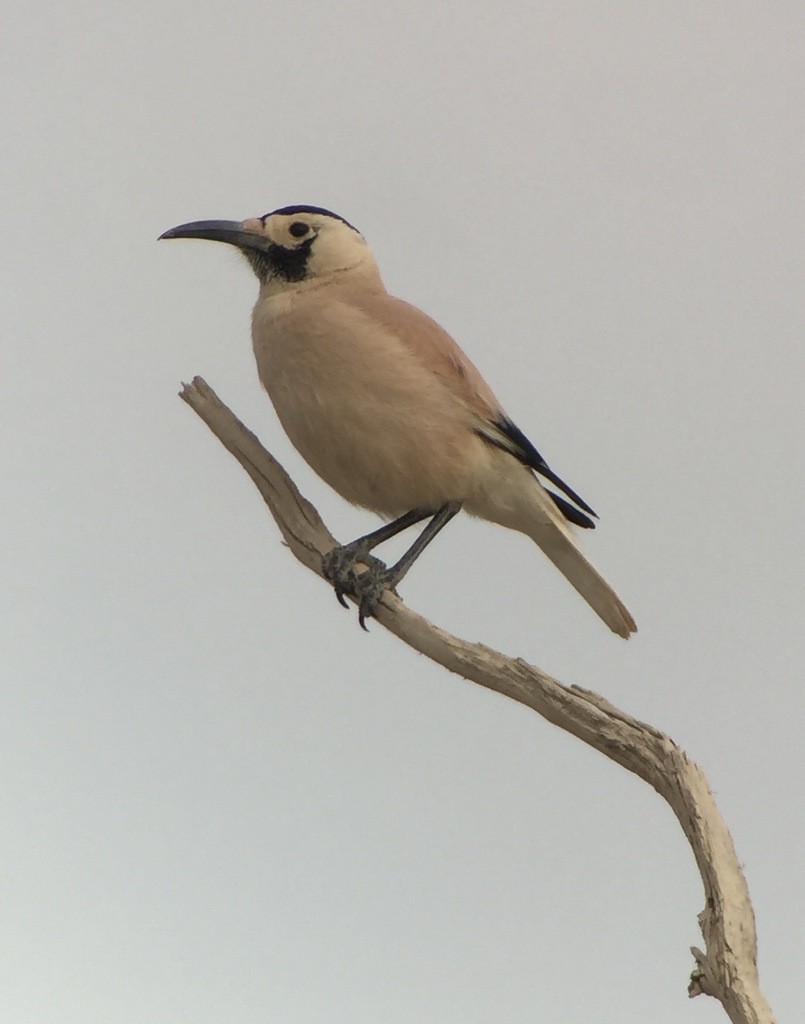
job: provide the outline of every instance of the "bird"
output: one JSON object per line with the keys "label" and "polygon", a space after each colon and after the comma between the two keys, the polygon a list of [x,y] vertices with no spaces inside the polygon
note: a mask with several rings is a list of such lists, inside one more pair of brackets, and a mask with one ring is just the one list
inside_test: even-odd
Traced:
{"label": "bird", "polygon": [[[386,521],[379,529],[326,553],[321,567],[343,605],[345,593],[355,598],[363,628],[385,592],[396,587],[434,536],[460,511],[528,535],[612,631],[626,639],[638,627],[625,605],[580,550],[573,528],[592,529],[597,513],[556,474],[506,412],[477,368],[445,329],[422,311],[386,291],[375,257],[362,233],[341,216],[318,206],[290,205],[244,221],[204,220],[182,224],[165,231],[159,239],[206,239],[235,246],[247,260],[260,284],[252,316],[252,339],[258,375],[291,442],[316,473],[348,502],[376,513]],[[424,529],[398,561],[389,567],[370,553],[384,541],[427,519]]]}

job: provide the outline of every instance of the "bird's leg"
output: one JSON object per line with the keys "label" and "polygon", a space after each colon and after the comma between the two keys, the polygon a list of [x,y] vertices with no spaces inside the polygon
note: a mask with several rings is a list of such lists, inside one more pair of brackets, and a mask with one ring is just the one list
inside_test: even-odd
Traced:
{"label": "bird's leg", "polygon": [[366,565],[375,572],[387,571],[384,563],[370,554],[372,549],[411,526],[435,514],[435,509],[414,509],[376,530],[345,545],[334,548],[324,556],[322,564],[324,576],[333,586],[338,600],[344,607],[348,607],[343,595],[347,593],[354,593],[357,576],[355,565],[359,562]]}
{"label": "bird's leg", "polygon": [[[362,628],[366,629],[365,620],[373,615],[378,602],[384,592],[388,589],[394,589],[403,578],[425,548],[445,525],[459,512],[462,506],[461,501],[451,501],[442,506],[433,516],[422,532],[394,566],[387,568],[378,561],[354,580],[353,594],[359,601],[359,622]],[[409,525],[425,517],[420,515],[418,519],[414,519]]]}

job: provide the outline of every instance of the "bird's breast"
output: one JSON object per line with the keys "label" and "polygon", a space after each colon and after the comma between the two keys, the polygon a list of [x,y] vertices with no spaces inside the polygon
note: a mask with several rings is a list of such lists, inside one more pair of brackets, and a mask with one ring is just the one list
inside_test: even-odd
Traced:
{"label": "bird's breast", "polygon": [[292,443],[316,472],[348,501],[393,517],[413,507],[435,507],[455,498],[463,501],[472,485],[473,458],[481,455],[484,445],[474,432],[472,414],[392,331],[349,303],[329,301],[324,296],[307,296],[304,301],[270,299],[256,305],[253,320],[253,341],[259,376]]}

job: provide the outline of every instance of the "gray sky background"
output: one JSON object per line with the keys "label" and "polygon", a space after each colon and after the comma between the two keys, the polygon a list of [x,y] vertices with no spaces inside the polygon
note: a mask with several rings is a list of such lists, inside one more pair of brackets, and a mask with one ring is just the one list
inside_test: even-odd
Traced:
{"label": "gray sky background", "polygon": [[673,736],[706,771],[747,872],[759,925],[761,982],[781,1022],[802,1012],[803,902],[803,379],[804,6],[797,2],[429,3],[86,3],[7,6],[0,43],[2,158],[3,502],[0,1017],[4,1024],[332,1024],[441,1024],[725,1021],[718,1004],[684,997],[703,896],[691,854],[669,809],[642,783],[521,707],[446,674],[374,627],[369,636],[283,548],[251,482],[176,395],[180,381],[201,373],[285,464],[340,539],[376,524],[319,483],[290,447],[257,383],[248,333],[256,282],[235,252],[207,243],[156,243],[166,227],[204,217],[244,218],[293,202],[329,206],[359,226],[371,242],[391,290],[428,310],[460,340],[525,432],[602,516],[585,548],[631,606],[641,631],[629,644],[611,636],[527,539],[465,518],[453,524],[403,584],[411,606],[458,634],[530,659],[567,682],[591,688]]}

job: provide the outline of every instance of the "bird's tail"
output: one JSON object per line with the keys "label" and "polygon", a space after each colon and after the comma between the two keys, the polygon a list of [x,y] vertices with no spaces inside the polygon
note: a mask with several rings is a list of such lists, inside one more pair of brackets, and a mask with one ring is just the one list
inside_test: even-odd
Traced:
{"label": "bird's tail", "polygon": [[633,617],[611,587],[579,550],[569,532],[544,515],[532,519],[525,531],[613,632],[625,638],[638,630]]}
{"label": "bird's tail", "polygon": [[514,462],[507,453],[500,452],[487,462],[487,474],[483,486],[464,505],[469,513],[523,533],[532,539],[613,632],[627,639],[637,628],[633,617],[609,585],[578,549],[571,532],[571,525],[555,501],[528,469]]}
{"label": "bird's tail", "polygon": [[569,583],[575,587],[590,606],[602,619],[612,632],[628,639],[630,634],[638,632],[635,621],[625,604],[604,579],[599,571],[590,564],[570,537],[552,523],[539,523],[528,534],[538,544]]}

